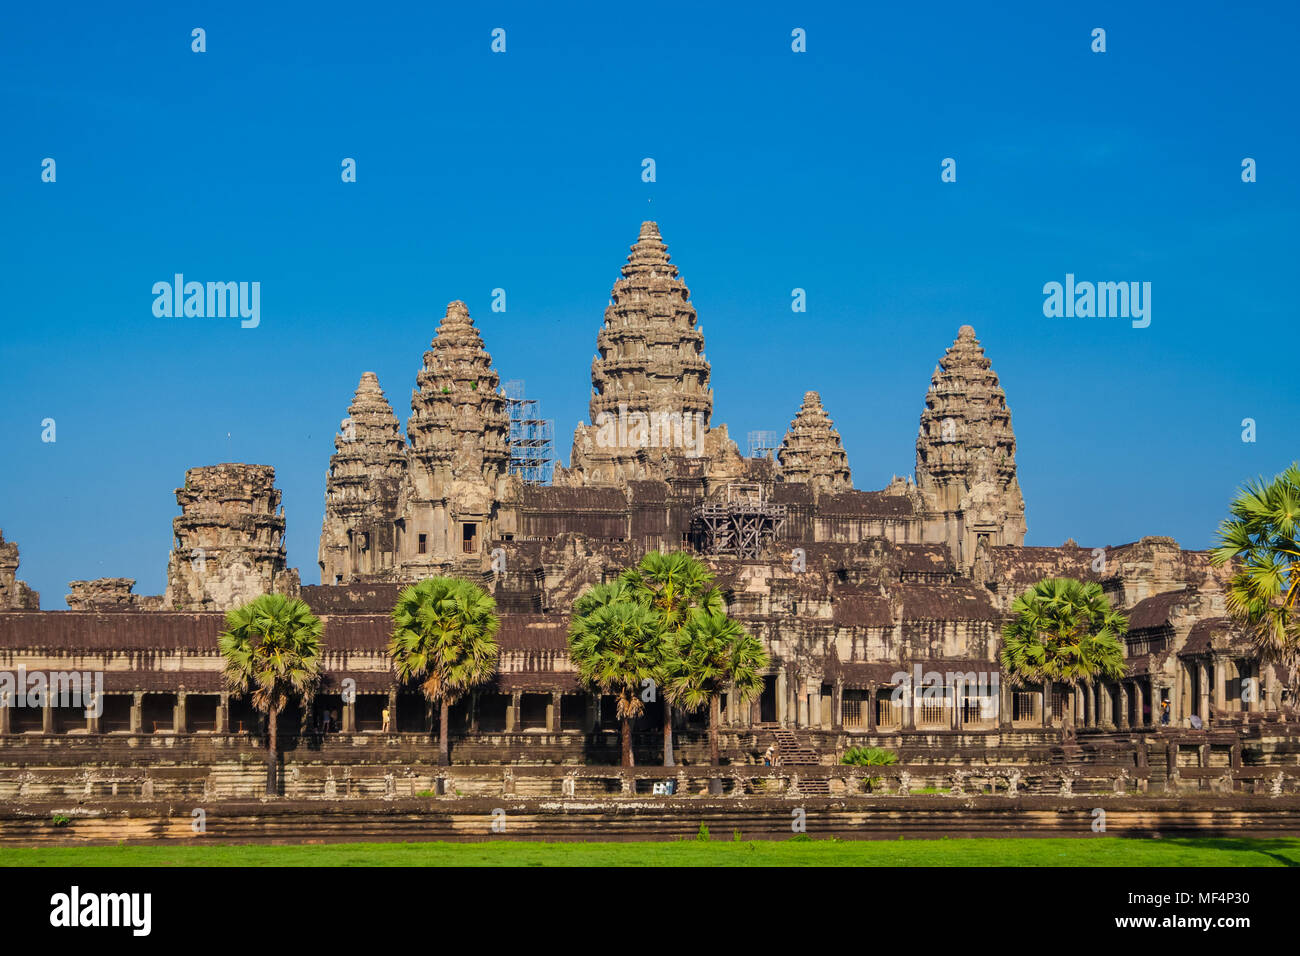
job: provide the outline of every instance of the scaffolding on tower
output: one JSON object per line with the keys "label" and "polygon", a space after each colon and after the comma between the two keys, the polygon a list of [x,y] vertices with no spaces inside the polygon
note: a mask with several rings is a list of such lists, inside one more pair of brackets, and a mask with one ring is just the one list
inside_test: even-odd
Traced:
{"label": "scaffolding on tower", "polygon": [[693,511],[693,529],[704,553],[715,555],[733,555],[743,558],[759,558],[769,551],[784,528],[787,512],[786,505],[772,503],[766,496],[761,484],[731,483],[726,486],[725,493],[696,507]]}
{"label": "scaffolding on tower", "polygon": [[780,446],[780,437],[778,432],[767,430],[748,431],[748,458],[772,458],[773,454]]}
{"label": "scaffolding on tower", "polygon": [[502,385],[509,421],[508,451],[509,455],[509,473],[530,484],[547,485],[551,483],[555,462],[553,446],[554,421],[540,417],[538,400],[525,398],[524,380],[511,380]]}

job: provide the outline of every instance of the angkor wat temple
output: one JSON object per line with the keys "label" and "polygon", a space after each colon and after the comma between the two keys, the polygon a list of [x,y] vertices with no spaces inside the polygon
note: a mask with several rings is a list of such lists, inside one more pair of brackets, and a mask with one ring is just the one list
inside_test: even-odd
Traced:
{"label": "angkor wat temple", "polygon": [[[695,308],[654,222],[645,222],[613,288],[591,369],[590,423],[577,427],[569,463],[545,486],[510,474],[506,399],[482,335],[462,302],[450,302],[416,376],[405,434],[374,373],[362,373],[330,457],[319,556],[320,586],[304,586],[285,560],[285,522],[270,465],[227,464],[190,469],[180,489],[165,594],[136,596],[129,578],[71,583],[67,612],[38,611],[39,599],[16,579],[17,548],[0,542],[0,669],[104,672],[102,714],[88,718],[76,707],[0,708],[0,734],[240,735],[257,728],[256,717],[221,686],[216,640],[226,609],[266,591],[302,596],[325,621],[326,681],[315,707],[338,713],[344,734],[379,733],[382,708],[395,711],[394,733],[427,736],[434,714],[416,694],[396,686],[386,652],[390,609],[401,585],[437,573],[477,580],[494,595],[502,615],[500,671],[494,683],[454,709],[455,761],[581,762],[612,727],[610,706],[577,684],[566,655],[567,611],[582,590],[615,576],[650,550],[690,550],[710,564],[733,615],[763,639],[772,661],[762,696],[744,707],[723,701],[729,759],[756,762],[767,730],[802,731],[827,753],[854,735],[918,751],[942,741],[983,752],[1001,741],[1042,740],[1070,706],[1081,729],[1123,734],[1155,726],[1167,700],[1171,727],[1187,729],[1278,710],[1283,680],[1259,660],[1225,615],[1223,569],[1163,536],[1115,546],[1026,547],[1026,508],[1017,478],[1015,437],[1004,391],[973,329],[964,325],[939,359],[921,408],[914,479],[895,478],[879,491],[856,490],[842,441],[816,391],[807,391],[775,456],[746,457],[713,414],[710,372]],[[1001,626],[1012,599],[1051,575],[1096,580],[1129,617],[1126,678],[1070,695],[1000,682],[996,707],[981,706],[973,688],[995,673]],[[916,669],[941,675],[942,692],[923,699],[894,691]],[[648,732],[637,759],[657,760]],[[652,707],[641,726],[658,727],[661,713]],[[347,679],[355,680],[355,702],[340,695]],[[691,760],[688,717],[683,752]]]}

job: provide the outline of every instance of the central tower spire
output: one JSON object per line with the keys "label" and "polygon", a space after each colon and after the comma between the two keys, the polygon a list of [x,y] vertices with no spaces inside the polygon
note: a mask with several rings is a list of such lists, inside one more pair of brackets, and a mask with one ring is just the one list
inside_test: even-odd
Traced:
{"label": "central tower spire", "polygon": [[704,342],[693,306],[689,302],[690,292],[672,263],[655,221],[642,222],[638,241],[632,246],[620,279],[615,282],[597,341],[598,356],[592,362],[591,420],[594,424],[602,412],[613,414],[639,412],[691,413],[701,415],[707,428],[712,412],[712,393],[708,386],[710,366],[703,356]]}

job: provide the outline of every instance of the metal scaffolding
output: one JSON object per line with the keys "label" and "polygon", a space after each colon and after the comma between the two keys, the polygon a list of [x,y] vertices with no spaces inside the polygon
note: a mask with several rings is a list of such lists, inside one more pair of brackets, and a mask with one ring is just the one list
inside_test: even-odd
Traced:
{"label": "metal scaffolding", "polygon": [[504,383],[502,389],[505,396],[509,423],[508,449],[509,455],[509,472],[532,484],[545,485],[551,483],[555,462],[553,443],[554,421],[540,417],[537,400],[524,398],[524,380],[513,380]]}
{"label": "metal scaffolding", "polygon": [[786,505],[773,504],[765,498],[761,485],[732,483],[727,486],[725,497],[703,503],[694,509],[693,522],[705,553],[750,558],[760,557],[770,548],[783,528],[787,512]]}
{"label": "metal scaffolding", "polygon": [[778,432],[766,430],[756,430],[747,432],[748,444],[748,458],[768,458],[773,457],[773,453],[780,448],[780,437]]}

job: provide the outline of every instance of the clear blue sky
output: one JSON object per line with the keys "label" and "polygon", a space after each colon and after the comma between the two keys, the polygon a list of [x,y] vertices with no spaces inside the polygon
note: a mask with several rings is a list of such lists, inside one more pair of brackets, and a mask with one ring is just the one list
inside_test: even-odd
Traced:
{"label": "clear blue sky", "polygon": [[[715,415],[742,444],[749,429],[785,430],[807,388],[819,390],[844,439],[857,487],[872,490],[913,469],[917,422],[932,369],[963,323],[974,325],[1008,391],[1032,544],[1116,544],[1157,533],[1205,548],[1237,484],[1300,458],[1300,394],[1295,378],[1297,223],[1296,4],[823,5],[750,3],[715,12],[712,4],[491,5],[484,13],[440,4],[158,5],[9,5],[0,34],[0,257],[3,279],[0,529],[21,547],[21,575],[60,609],[69,579],[134,576],[141,594],[163,590],[177,487],[187,467],[233,460],[273,464],[285,495],[290,563],[314,584],[326,471],[334,433],[363,371],[374,370],[404,424],[422,354],[449,299],[467,301],[504,379],[521,378],[556,426],[562,458],[587,407],[590,363],[610,288],[643,219],[656,219],[694,295],[713,368]],[[245,331],[235,319],[154,318],[151,286],[179,271],[191,279],[260,281],[261,327]],[[1142,330],[1121,319],[1044,318],[1042,286],[1070,272],[1082,279],[1152,282],[1152,325]],[[343,156],[358,160],[358,183],[339,181]],[[1258,183],[1241,183],[1242,157],[1258,160]],[[940,183],[942,158],[957,159],[957,183]],[[1107,29],[1107,53],[1090,52],[1092,28]],[[507,289],[507,313],[490,312],[492,288]],[[191,28],[207,30],[207,53],[191,53]],[[808,312],[791,313],[792,288],[807,289]],[[57,183],[40,182],[42,158],[57,160]],[[507,29],[507,53],[489,51],[494,27]],[[1241,442],[1242,418],[1257,419],[1258,442]],[[807,30],[807,54],[790,51],[793,28]],[[657,160],[657,183],[641,182],[642,158]],[[57,420],[57,442],[40,441],[45,417]]]}

